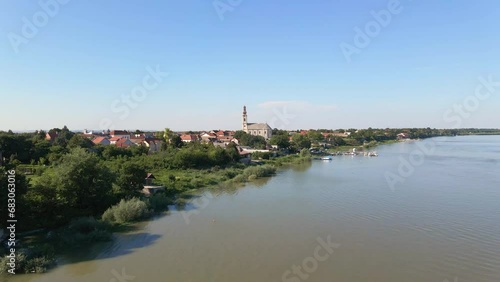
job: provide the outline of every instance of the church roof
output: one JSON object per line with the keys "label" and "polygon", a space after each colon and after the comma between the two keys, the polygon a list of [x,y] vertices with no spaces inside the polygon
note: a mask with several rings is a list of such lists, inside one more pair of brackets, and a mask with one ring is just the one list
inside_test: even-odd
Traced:
{"label": "church roof", "polygon": [[272,130],[272,128],[266,123],[249,123],[248,125],[248,129],[251,130]]}

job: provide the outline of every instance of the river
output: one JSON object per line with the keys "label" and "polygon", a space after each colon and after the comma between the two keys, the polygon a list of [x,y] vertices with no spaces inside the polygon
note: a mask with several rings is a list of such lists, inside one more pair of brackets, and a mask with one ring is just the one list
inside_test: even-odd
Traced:
{"label": "river", "polygon": [[394,144],[377,147],[379,157],[347,156],[334,157],[332,161],[318,161],[280,171],[277,176],[237,189],[206,191],[183,211],[172,211],[168,214],[140,224],[137,231],[117,235],[113,242],[100,245],[60,259],[60,265],[47,274],[8,277],[8,282],[75,282],[86,281],[121,282],[128,281],[227,282],[307,281],[384,282],[392,281],[419,282],[467,281],[482,282],[500,281],[500,136],[464,136]]}

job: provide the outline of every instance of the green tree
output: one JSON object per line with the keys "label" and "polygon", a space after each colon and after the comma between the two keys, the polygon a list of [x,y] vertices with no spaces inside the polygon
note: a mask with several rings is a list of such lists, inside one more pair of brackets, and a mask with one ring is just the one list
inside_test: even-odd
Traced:
{"label": "green tree", "polygon": [[82,135],[76,134],[72,136],[67,143],[68,148],[74,148],[78,147],[85,148],[92,148],[94,145],[94,143],[90,140],[87,138],[80,136]]}
{"label": "green tree", "polygon": [[232,161],[231,157],[226,150],[220,147],[215,147],[215,148],[209,151],[209,157],[213,165],[226,165]]}
{"label": "green tree", "polygon": [[102,157],[107,160],[121,156],[126,157],[124,156],[131,157],[133,152],[125,148],[115,147],[117,146],[108,145],[110,146],[105,146],[103,150],[102,151]]}
{"label": "green tree", "polygon": [[59,133],[55,140],[55,144],[65,147],[66,147],[69,141],[75,134],[69,130],[65,125],[62,130],[57,131],[57,129],[54,130]]}
{"label": "green tree", "polygon": [[128,162],[130,161],[125,161],[119,168],[116,172],[116,183],[119,188],[119,193],[121,198],[125,198],[129,199],[140,195],[140,191],[143,189],[143,185],[145,181],[146,175],[147,173],[144,168],[134,163]]}
{"label": "green tree", "polygon": [[279,149],[285,149],[289,147],[290,147],[290,145],[289,136],[287,135],[277,134],[279,135],[273,135],[270,140],[270,144],[273,145],[277,145]]}
{"label": "green tree", "polygon": [[324,139],[323,135],[319,132],[315,130],[309,130],[307,134],[308,139],[314,142],[319,142],[324,140]]}
{"label": "green tree", "polygon": [[241,130],[239,130],[235,132],[233,136],[234,138],[239,140],[244,136],[248,135],[247,133]]}
{"label": "green tree", "polygon": [[256,136],[248,134],[244,135],[243,135],[240,141],[240,145],[244,146],[248,146],[254,148],[261,149],[265,149],[267,144],[267,143],[264,137],[260,136]]}
{"label": "green tree", "polygon": [[34,146],[32,152],[32,159],[38,161],[42,158],[46,158],[50,151],[51,146],[50,142],[44,139],[43,139],[34,143]]}
{"label": "green tree", "polygon": [[136,156],[147,155],[149,151],[149,148],[142,144],[137,146],[132,146],[127,150],[130,150],[132,156]]}
{"label": "green tree", "polygon": [[164,140],[168,143],[170,143],[171,139],[176,135],[178,135],[174,133],[176,132],[174,132],[169,128],[165,128],[163,135]]}
{"label": "green tree", "polygon": [[183,147],[184,143],[179,135],[175,134],[170,140],[171,144],[174,148],[179,148]]}
{"label": "green tree", "polygon": [[307,136],[299,134],[295,134],[292,136],[292,140],[295,145],[299,148],[302,149],[302,148],[309,149],[311,146],[311,142]]}
{"label": "green tree", "polygon": [[342,137],[336,136],[334,137],[333,138],[333,144],[336,146],[341,146],[346,145],[346,144],[345,140]]}
{"label": "green tree", "polygon": [[53,164],[57,163],[67,151],[65,147],[58,145],[52,145],[49,150],[50,151],[47,157],[50,163]]}
{"label": "green tree", "polygon": [[239,153],[238,147],[233,141],[226,146],[226,150],[228,153],[228,155],[233,162],[235,162],[239,161],[241,157]]}
{"label": "green tree", "polygon": [[32,135],[22,134],[15,134],[11,132],[0,132],[0,151],[4,157],[8,160],[12,158],[17,160],[23,163],[30,163],[31,159],[31,155],[33,148]]}
{"label": "green tree", "polygon": [[83,216],[101,214],[106,208],[110,206],[112,185],[114,177],[111,171],[101,163],[95,154],[86,152],[83,148],[74,148],[67,154],[63,156],[60,164],[54,168],[52,174],[44,174],[45,178],[40,180],[46,186],[50,186],[55,187],[60,204],[67,209],[69,218],[76,216]]}

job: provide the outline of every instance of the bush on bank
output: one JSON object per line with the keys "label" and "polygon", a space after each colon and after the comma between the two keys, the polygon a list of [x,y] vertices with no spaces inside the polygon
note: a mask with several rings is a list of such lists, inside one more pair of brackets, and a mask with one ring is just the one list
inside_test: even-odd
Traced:
{"label": "bush on bank", "polygon": [[110,241],[112,238],[112,234],[110,230],[110,225],[105,222],[97,220],[92,217],[84,217],[82,218],[78,218],[72,221],[65,227],[53,232],[51,232],[47,235],[48,239],[60,247],[64,248],[73,247],[71,248],[83,246],[97,242],[101,242]]}
{"label": "bush on bank", "polygon": [[148,205],[152,211],[157,212],[161,212],[167,210],[168,210],[168,205],[172,205],[175,202],[164,193],[160,192],[156,193],[156,194],[152,195],[146,200]]}
{"label": "bush on bank", "polygon": [[147,204],[143,201],[137,198],[133,198],[129,200],[122,199],[118,204],[113,206],[106,210],[102,216],[102,220],[109,223],[127,223],[141,220],[149,216],[151,212]]}
{"label": "bush on bank", "polygon": [[[44,273],[56,264],[54,252],[52,248],[47,246],[42,246],[35,250],[29,249],[25,249],[17,251],[15,266],[15,274],[28,273]],[[8,274],[8,270],[12,268],[8,265],[11,259],[5,256],[0,259],[0,275]]]}

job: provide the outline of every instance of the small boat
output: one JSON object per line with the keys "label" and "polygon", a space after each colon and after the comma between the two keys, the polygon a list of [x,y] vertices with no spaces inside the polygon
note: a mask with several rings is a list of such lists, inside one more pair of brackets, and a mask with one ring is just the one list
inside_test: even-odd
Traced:
{"label": "small boat", "polygon": [[322,157],[321,160],[332,160],[332,157],[330,156],[324,156],[326,157]]}
{"label": "small boat", "polygon": [[374,157],[378,157],[378,153],[376,152],[371,152],[367,154],[369,155],[367,156]]}

